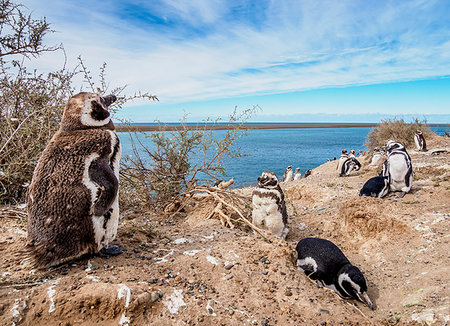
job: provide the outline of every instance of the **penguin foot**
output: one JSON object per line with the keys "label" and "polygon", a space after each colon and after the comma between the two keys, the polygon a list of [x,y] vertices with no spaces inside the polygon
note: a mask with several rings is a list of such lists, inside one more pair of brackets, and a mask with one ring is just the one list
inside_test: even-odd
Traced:
{"label": "penguin foot", "polygon": [[124,250],[121,250],[120,245],[110,245],[112,246],[102,248],[99,252],[99,255],[104,257],[111,256],[116,256],[124,252]]}
{"label": "penguin foot", "polygon": [[406,192],[402,192],[395,197],[399,198],[403,198],[405,196]]}

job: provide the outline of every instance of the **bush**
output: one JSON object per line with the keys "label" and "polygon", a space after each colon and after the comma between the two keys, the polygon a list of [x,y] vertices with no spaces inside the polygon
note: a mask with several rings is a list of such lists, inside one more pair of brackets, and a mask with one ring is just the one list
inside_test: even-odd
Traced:
{"label": "bush", "polygon": [[403,119],[398,120],[394,119],[382,120],[382,122],[373,128],[368,134],[365,146],[372,150],[377,147],[384,146],[388,140],[393,140],[402,143],[407,148],[414,143],[414,134],[419,129],[423,132],[426,137],[432,134],[432,132],[427,125],[426,120],[420,121],[416,118],[412,123],[405,123]]}
{"label": "bush", "polygon": [[[239,114],[235,110],[228,120],[226,133],[222,138],[215,138],[212,130],[205,125],[201,129],[192,130],[186,123],[185,117],[180,123],[180,129],[173,131],[166,131],[164,123],[159,125],[159,131],[150,133],[138,132],[129,133],[132,140],[133,156],[122,158],[121,169],[121,191],[120,198],[122,208],[133,207],[164,209],[184,196],[200,184],[212,185],[220,179],[225,177],[224,159],[230,157],[238,157],[243,155],[235,145],[238,139],[246,133],[245,123],[254,111],[258,109],[257,105],[252,109],[248,109]],[[143,139],[150,139],[152,148],[144,144]],[[214,124],[220,121],[207,121],[206,124]]]}

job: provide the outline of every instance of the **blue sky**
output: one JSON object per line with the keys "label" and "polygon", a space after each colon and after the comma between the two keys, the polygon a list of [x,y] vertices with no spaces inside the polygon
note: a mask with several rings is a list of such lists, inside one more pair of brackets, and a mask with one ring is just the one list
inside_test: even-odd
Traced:
{"label": "blue sky", "polygon": [[[160,103],[131,103],[118,112],[118,117],[138,121],[179,121],[185,112],[193,121],[230,114],[234,108],[243,109],[258,105],[262,109],[252,121],[283,121],[292,122],[334,120],[354,122],[373,122],[387,116],[427,118],[429,122],[450,123],[450,1],[415,0],[409,1],[285,1],[151,0],[106,1],[70,0],[24,0],[24,4],[38,17],[46,17],[56,32],[46,38],[48,44],[64,43],[68,66],[75,66],[77,56],[82,56],[94,75],[103,62],[108,63],[107,76],[112,88],[126,84],[128,94],[139,90],[151,92],[159,97]],[[31,63],[41,70],[56,70],[64,64],[65,57],[59,52],[44,55]]]}

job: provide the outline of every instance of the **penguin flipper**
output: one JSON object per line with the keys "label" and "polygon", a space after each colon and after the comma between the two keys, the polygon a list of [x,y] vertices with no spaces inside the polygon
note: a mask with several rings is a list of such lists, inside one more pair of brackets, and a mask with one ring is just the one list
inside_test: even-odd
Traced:
{"label": "penguin flipper", "polygon": [[91,179],[98,187],[97,197],[94,204],[93,209],[93,214],[96,216],[102,216],[107,213],[115,199],[117,195],[118,189],[118,182],[117,178],[112,170],[108,161],[104,159],[100,159],[92,162],[89,168],[89,175]]}

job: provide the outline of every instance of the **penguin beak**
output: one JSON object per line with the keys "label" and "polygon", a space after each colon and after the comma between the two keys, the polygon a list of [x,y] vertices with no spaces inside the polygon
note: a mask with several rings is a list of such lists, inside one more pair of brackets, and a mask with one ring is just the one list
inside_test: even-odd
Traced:
{"label": "penguin beak", "polygon": [[373,304],[368,296],[367,292],[364,292],[360,295],[358,294],[359,299],[364,303],[372,310],[374,310],[375,309]]}
{"label": "penguin beak", "polygon": [[101,97],[100,96],[100,100],[103,105],[107,108],[108,107],[117,100],[117,97],[114,95],[107,95],[109,96]]}

